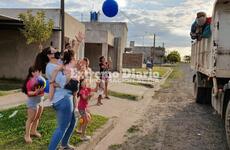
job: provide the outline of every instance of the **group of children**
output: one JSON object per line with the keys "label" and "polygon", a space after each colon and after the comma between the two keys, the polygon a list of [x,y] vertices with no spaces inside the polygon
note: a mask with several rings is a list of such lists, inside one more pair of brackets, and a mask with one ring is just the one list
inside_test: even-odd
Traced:
{"label": "group of children", "polygon": [[[102,100],[105,93],[105,98],[109,99],[107,85],[108,87],[108,81],[109,73],[108,73],[110,65],[106,62],[104,57],[102,56],[99,61],[100,73],[99,80],[96,81],[96,87],[92,89],[92,71],[89,67],[89,59],[85,58],[81,60],[76,60],[75,54],[73,50],[68,49],[68,43],[66,46],[67,49],[63,51],[65,52],[60,56],[60,65],[56,68],[52,74],[52,78],[49,82],[49,92],[48,99],[52,100],[56,88],[60,88],[60,86],[54,82],[57,75],[60,71],[67,76],[68,81],[64,88],[70,91],[73,95],[74,104],[75,104],[76,117],[78,117],[79,123],[78,127],[77,132],[80,136],[81,140],[85,141],[90,139],[90,137],[85,135],[85,133],[87,126],[91,120],[91,114],[88,108],[88,104],[89,100],[93,97],[93,92],[98,92],[97,101],[97,106],[103,105]],[[43,109],[41,102],[44,96],[44,87],[38,87],[40,88],[34,86],[35,78],[42,76],[41,70],[35,67],[30,67],[29,70],[28,75],[22,89],[24,93],[28,96],[27,106],[28,108],[27,113],[28,115],[26,123],[26,130],[24,138],[27,143],[32,143],[31,136],[41,137],[41,134],[37,130],[38,125]],[[55,49],[51,47],[52,51],[56,51]]]}

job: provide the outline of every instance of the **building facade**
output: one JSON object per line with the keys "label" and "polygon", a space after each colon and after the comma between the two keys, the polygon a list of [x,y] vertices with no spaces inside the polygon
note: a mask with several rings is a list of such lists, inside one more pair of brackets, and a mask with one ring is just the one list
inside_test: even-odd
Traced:
{"label": "building facade", "polygon": [[91,62],[91,66],[94,70],[98,70],[99,68],[98,61],[99,63],[99,57],[104,55],[106,59],[111,58],[113,63],[112,70],[120,71],[122,68],[123,54],[125,50],[127,39],[128,28],[126,23],[120,22],[85,22],[86,32],[85,52],[85,56],[89,58]]}
{"label": "building facade", "polygon": [[[51,37],[47,42],[43,43],[43,47],[48,47],[52,41],[54,47],[60,50],[61,48],[61,20],[60,9],[4,9],[0,9],[0,54],[1,52],[0,59],[0,77],[24,79],[27,73],[28,69],[34,62],[36,55],[39,53],[38,44],[33,44],[27,45],[26,40],[19,30],[23,28],[23,22],[20,21],[18,17],[20,13],[25,13],[29,10],[31,10],[34,15],[38,11],[44,11],[47,19],[52,19],[54,22],[54,26],[53,33]],[[65,14],[65,42],[70,42],[75,39],[75,35],[80,31],[85,34],[85,25],[81,23],[68,14]],[[75,50],[78,58],[84,57],[84,44],[82,44],[79,51]]]}
{"label": "building facade", "polygon": [[154,64],[160,64],[164,63],[163,57],[165,56],[165,49],[164,47],[160,47],[146,46],[135,46],[135,42],[133,41],[130,42],[130,47],[128,48],[126,48],[126,52],[138,53],[142,53],[144,57],[144,62],[143,62],[144,64],[147,60],[151,60]]}

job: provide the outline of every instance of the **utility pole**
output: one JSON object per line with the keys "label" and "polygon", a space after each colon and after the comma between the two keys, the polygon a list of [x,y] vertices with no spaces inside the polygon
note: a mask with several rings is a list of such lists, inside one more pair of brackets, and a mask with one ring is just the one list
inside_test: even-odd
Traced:
{"label": "utility pole", "polygon": [[143,35],[143,47],[145,44],[145,35]]}
{"label": "utility pole", "polygon": [[153,45],[154,49],[156,46],[156,34],[154,34]]}
{"label": "utility pole", "polygon": [[143,36],[143,46],[145,46],[145,37],[147,33],[146,30]]}
{"label": "utility pole", "polygon": [[83,22],[83,13],[81,13],[81,22]]}
{"label": "utility pole", "polygon": [[61,14],[60,12],[61,16],[61,50],[62,54],[64,50],[64,44],[65,32],[64,28],[65,18],[65,11],[64,0],[61,0]]}

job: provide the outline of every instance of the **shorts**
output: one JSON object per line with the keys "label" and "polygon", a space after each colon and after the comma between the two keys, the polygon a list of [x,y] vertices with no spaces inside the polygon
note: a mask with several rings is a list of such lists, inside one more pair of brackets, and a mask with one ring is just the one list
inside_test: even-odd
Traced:
{"label": "shorts", "polygon": [[102,77],[101,79],[107,82],[109,79],[109,77]]}
{"label": "shorts", "polygon": [[27,108],[30,108],[36,110],[38,106],[41,106],[41,97],[37,96],[38,97],[29,97],[28,101],[27,102]]}
{"label": "shorts", "polygon": [[102,96],[104,94],[104,90],[98,90],[97,94],[99,95],[97,96]]}
{"label": "shorts", "polygon": [[101,72],[100,75],[100,79],[105,80],[103,81],[108,81],[109,79],[109,72]]}

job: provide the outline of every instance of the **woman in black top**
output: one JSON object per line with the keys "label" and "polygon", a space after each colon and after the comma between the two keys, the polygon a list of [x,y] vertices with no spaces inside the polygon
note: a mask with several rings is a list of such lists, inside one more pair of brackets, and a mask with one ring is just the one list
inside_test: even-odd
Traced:
{"label": "woman in black top", "polygon": [[105,57],[103,56],[101,56],[99,60],[100,74],[100,79],[104,80],[105,82],[105,90],[104,94],[105,92],[105,97],[106,99],[110,99],[108,96],[108,88],[109,74],[109,67],[110,67],[108,63],[105,61]]}

